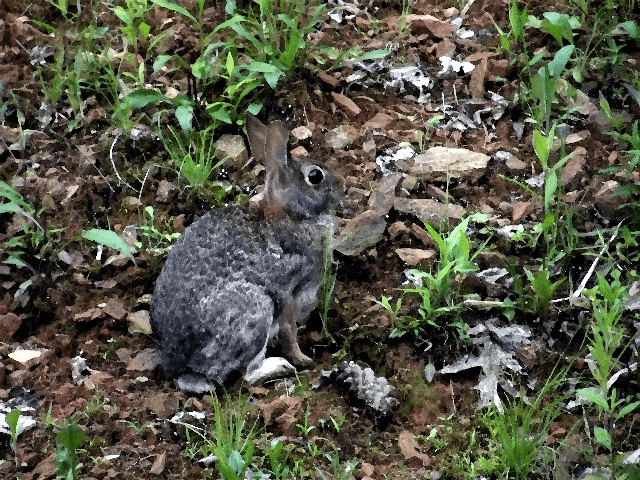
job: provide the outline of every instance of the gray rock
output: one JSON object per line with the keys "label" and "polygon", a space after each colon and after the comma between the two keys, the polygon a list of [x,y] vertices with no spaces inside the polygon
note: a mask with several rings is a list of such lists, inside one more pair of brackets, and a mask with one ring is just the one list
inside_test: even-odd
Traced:
{"label": "gray rock", "polygon": [[219,160],[223,160],[228,163],[232,164],[238,168],[240,168],[247,163],[249,156],[243,137],[239,135],[231,135],[227,134],[220,137],[220,138],[214,145],[214,156]]}
{"label": "gray rock", "polygon": [[399,212],[413,215],[419,219],[429,224],[435,228],[438,228],[449,222],[456,224],[465,216],[465,209],[459,205],[451,204],[445,204],[429,199],[411,199],[396,197],[394,204],[394,208]]}
{"label": "gray rock", "polygon": [[401,174],[396,173],[392,173],[382,177],[380,181],[373,191],[369,200],[368,206],[370,210],[373,210],[385,215],[389,212],[394,203],[396,188],[402,177]]}
{"label": "gray rock", "polygon": [[351,256],[360,254],[364,250],[373,246],[383,239],[383,235],[386,228],[387,223],[384,217],[385,214],[377,211],[368,210],[348,221],[346,226],[342,230],[336,241],[335,250],[345,255]]}
{"label": "gray rock", "polygon": [[424,267],[432,262],[436,255],[436,250],[428,250],[412,248],[399,248],[394,251],[407,265],[412,266],[419,266]]}
{"label": "gray rock", "polygon": [[461,148],[451,148],[439,146],[435,146],[428,149],[425,153],[417,155],[414,159],[414,165],[410,168],[409,173],[421,179],[426,179],[432,181],[445,181],[452,178],[457,179],[464,179],[472,181],[476,181],[485,173],[490,157],[482,153],[476,152]]}
{"label": "gray rock", "polygon": [[357,130],[349,125],[341,125],[329,131],[325,135],[325,140],[330,147],[335,150],[341,150],[355,141],[358,135]]}

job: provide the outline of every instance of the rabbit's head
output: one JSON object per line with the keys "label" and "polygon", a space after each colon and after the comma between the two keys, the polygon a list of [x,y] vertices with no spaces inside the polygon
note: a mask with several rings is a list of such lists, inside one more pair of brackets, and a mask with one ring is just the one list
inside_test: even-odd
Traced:
{"label": "rabbit's head", "polygon": [[282,210],[295,219],[315,219],[332,211],[343,200],[344,183],[341,177],[307,158],[303,157],[289,158],[287,145],[289,132],[285,124],[279,120],[264,126],[254,115],[247,114],[247,132],[252,154],[256,160],[263,164],[266,170],[263,202],[268,209],[277,211]]}

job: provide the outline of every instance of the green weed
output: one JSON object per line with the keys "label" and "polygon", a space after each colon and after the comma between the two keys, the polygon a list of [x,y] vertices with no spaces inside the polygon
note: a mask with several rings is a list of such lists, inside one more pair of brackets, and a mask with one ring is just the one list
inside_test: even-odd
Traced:
{"label": "green weed", "polygon": [[[12,187],[4,182],[0,181],[0,214],[6,213],[20,215],[26,219],[22,224],[22,233],[15,234],[8,240],[3,243],[3,263],[13,265],[20,268],[29,266],[22,258],[28,251],[39,251],[44,243],[45,231],[36,218],[42,212],[36,212],[34,208],[26,202],[20,194]],[[41,255],[36,254],[36,258],[41,258]]]}
{"label": "green weed", "polygon": [[153,255],[163,255],[169,252],[175,242],[180,236],[180,232],[165,233],[157,229],[155,225],[155,221],[154,210],[152,206],[146,206],[144,209],[146,220],[146,224],[138,226],[138,231],[143,240],[134,242],[134,245],[137,250],[144,250]]}
{"label": "green weed", "polygon": [[[432,227],[425,223],[425,228],[438,247],[439,259],[430,272],[414,269],[409,270],[408,274],[418,278],[422,285],[400,290],[405,294],[416,294],[422,302],[418,309],[419,318],[413,319],[397,316],[401,304],[397,302],[393,309],[385,297],[380,303],[400,322],[392,329],[391,337],[400,336],[411,329],[416,336],[427,326],[439,327],[437,320],[440,316],[458,311],[461,307],[456,301],[457,292],[453,290],[457,277],[468,273],[477,271],[477,267],[473,262],[474,258],[482,251],[484,245],[480,246],[473,254],[471,250],[471,243],[466,233],[472,216],[462,220],[445,238]],[[464,334],[465,328],[462,324],[458,324],[458,332]]]}
{"label": "green weed", "polygon": [[589,352],[586,361],[596,386],[578,389],[576,394],[590,402],[599,413],[601,424],[593,426],[592,432],[596,442],[611,454],[611,464],[615,467],[616,459],[613,434],[615,423],[627,416],[640,406],[640,401],[632,401],[633,397],[620,398],[615,383],[621,374],[625,373],[628,369],[619,369],[620,358],[628,346],[624,344],[625,329],[620,323],[628,290],[621,283],[619,270],[612,270],[612,283],[608,282],[604,276],[598,275],[597,286],[583,291],[591,303],[593,315],[590,325],[591,332],[588,348]]}
{"label": "green weed", "polygon": [[216,160],[213,153],[215,140],[213,126],[201,131],[177,131],[169,127],[171,137],[161,136],[162,142],[180,176],[184,178],[192,188],[201,188],[208,184],[212,173],[222,166],[226,159]]}
{"label": "green weed", "polygon": [[284,445],[282,441],[273,441],[265,451],[266,456],[269,460],[271,467],[270,471],[274,476],[274,480],[285,480],[289,478],[290,469],[287,465],[287,461],[290,455],[290,452],[284,450]]}
{"label": "green weed", "polygon": [[564,398],[557,390],[565,383],[567,370],[563,368],[550,377],[530,403],[523,399],[524,394],[504,407],[504,412],[493,406],[481,419],[488,429],[493,443],[490,457],[483,457],[478,464],[485,472],[497,474],[500,478],[533,479],[551,459],[545,452],[546,448],[544,442],[553,422],[561,413],[560,405]]}
{"label": "green weed", "polygon": [[305,409],[304,421],[303,423],[297,423],[296,426],[301,432],[304,436],[308,436],[309,433],[316,428],[316,427],[310,424],[309,421],[310,411],[308,407],[307,407],[306,411]]}
{"label": "green weed", "polygon": [[85,436],[85,432],[77,425],[73,419],[69,419],[56,435],[56,454],[57,476],[69,480],[75,480],[80,478],[80,471],[82,464],[78,462],[78,449],[84,440]]}
{"label": "green weed", "polygon": [[124,256],[129,258],[135,262],[130,248],[124,240],[116,233],[110,230],[98,229],[90,229],[81,233],[82,238],[97,243],[102,246],[112,248],[119,251]]}
{"label": "green weed", "polygon": [[247,426],[247,412],[246,403],[239,397],[235,402],[227,395],[225,408],[224,409],[215,393],[212,397],[212,402],[214,417],[214,427],[211,436],[202,433],[193,427],[187,425],[188,445],[191,445],[190,434],[194,433],[201,438],[202,444],[197,451],[194,446],[191,453],[199,452],[202,456],[215,455],[217,459],[215,468],[224,480],[241,480],[245,479],[245,473],[252,460],[255,447],[254,439],[257,433],[257,421],[251,426]]}
{"label": "green weed", "polygon": [[332,304],[334,296],[333,295],[336,282],[336,275],[332,273],[332,255],[331,251],[332,233],[332,229],[328,226],[325,238],[325,246],[323,254],[322,287],[321,288],[320,315],[322,323],[323,332],[325,336],[331,343],[335,343],[335,341],[329,332],[328,323],[328,314]]}
{"label": "green weed", "polygon": [[10,439],[10,446],[14,453],[16,461],[16,467],[18,464],[18,448],[17,441],[18,437],[21,432],[21,428],[19,423],[19,419],[21,414],[20,410],[16,409],[17,410],[13,410],[5,415],[5,421],[9,427]]}

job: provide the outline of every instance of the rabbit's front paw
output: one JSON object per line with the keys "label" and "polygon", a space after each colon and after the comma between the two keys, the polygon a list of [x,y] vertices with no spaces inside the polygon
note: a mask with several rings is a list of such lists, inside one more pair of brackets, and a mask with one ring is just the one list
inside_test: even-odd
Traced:
{"label": "rabbit's front paw", "polygon": [[277,377],[291,374],[295,372],[295,368],[285,359],[280,357],[270,357],[265,359],[258,365],[254,368],[247,371],[243,378],[250,384],[260,384],[267,380]]}

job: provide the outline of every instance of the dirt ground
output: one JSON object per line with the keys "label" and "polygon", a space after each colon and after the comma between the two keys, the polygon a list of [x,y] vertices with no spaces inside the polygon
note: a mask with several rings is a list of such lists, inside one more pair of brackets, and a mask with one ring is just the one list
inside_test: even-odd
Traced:
{"label": "dirt ground", "polygon": [[[82,456],[82,478],[214,478],[211,470],[185,457],[185,431],[166,420],[179,410],[211,411],[210,398],[185,395],[158,372],[153,336],[133,332],[132,319],[143,318],[165,257],[140,250],[134,262],[121,258],[106,261],[117,252],[82,239],[79,234],[91,228],[106,228],[122,234],[127,226],[147,224],[143,206],[154,206],[154,224],[160,231],[181,231],[210,208],[211,196],[185,187],[158,141],[119,134],[109,120],[110,108],[99,95],[87,96],[84,122],[71,126],[71,109],[61,101],[54,109],[54,119],[41,128],[42,71],[31,62],[30,50],[44,44],[69,41],[74,25],[64,21],[51,4],[0,0],[0,105],[8,105],[0,123],[0,179],[14,186],[39,215],[38,220],[47,234],[23,258],[29,268],[0,264],[0,400],[7,401],[26,388],[35,406],[36,427],[22,434],[15,455],[6,436],[0,437],[0,478],[38,479],[55,478],[55,429],[46,423],[47,411],[57,425],[73,416],[86,433]],[[463,40],[441,25],[410,24],[408,32],[398,30],[402,3],[380,2],[377,9],[339,24],[327,20],[313,40],[343,49],[358,45],[366,50],[388,48],[393,52],[386,60],[397,65],[420,64],[436,78],[428,100],[421,103],[405,89],[386,85],[373,74],[361,82],[349,79],[359,68],[346,66],[314,76],[300,70],[278,84],[268,118],[284,118],[292,129],[304,125],[313,133],[310,139],[291,139],[291,148],[301,146],[346,178],[347,197],[341,229],[368,209],[384,177],[375,158],[404,140],[417,147],[417,134],[445,103],[468,113],[495,106],[493,92],[508,100],[503,112],[496,120],[486,114],[478,128],[436,128],[426,134],[426,146],[462,147],[491,157],[483,171],[450,180],[419,181],[409,189],[399,184],[390,195],[427,199],[446,192],[448,203],[490,215],[494,226],[540,222],[541,204],[508,179],[525,179],[541,171],[532,149],[532,130],[526,126],[521,137],[513,126],[524,121],[525,113],[511,102],[519,89],[518,73],[499,49],[493,21],[507,29],[508,1],[477,0],[469,9],[462,25],[476,35]],[[478,421],[478,368],[425,381],[423,371],[430,362],[439,370],[475,348],[460,339],[455,328],[444,325],[417,338],[410,333],[390,339],[394,319],[374,299],[398,297],[408,265],[398,256],[398,248],[433,249],[417,216],[390,206],[380,216],[385,226],[378,240],[350,256],[336,252],[337,284],[328,325],[335,344],[325,339],[319,314],[314,312],[300,338],[302,350],[314,358],[314,365],[289,382],[279,381],[248,389],[254,402],[249,411],[254,418],[276,410],[278,417],[265,425],[266,438],[285,437],[295,446],[307,411],[309,424],[318,426],[316,441],[339,451],[342,459],[358,460],[357,478],[428,478],[431,471],[445,471],[445,478],[463,478],[451,465],[454,451],[464,452]],[[597,195],[606,181],[622,179],[601,169],[619,164],[618,145],[594,118],[576,113],[571,119],[573,148],[580,148],[581,160],[563,180],[567,201],[575,212],[575,228],[582,233],[613,225],[621,220],[618,197]],[[529,379],[545,380],[557,362],[577,354],[583,346],[585,321],[574,308],[556,308],[544,315],[519,314],[513,322],[530,327],[543,346],[518,353]],[[322,374],[344,359],[356,361],[388,379],[398,390],[399,406],[388,424],[379,427],[330,385],[312,388]],[[536,245],[517,247],[496,237],[476,260],[480,272],[514,258],[521,267],[536,262]],[[416,0],[411,12],[445,21],[459,15],[460,4],[452,1]],[[263,179],[229,164],[217,179],[234,186],[227,198],[256,188]],[[475,64],[474,73],[436,77],[443,54]],[[165,48],[189,57],[194,41],[186,32],[173,27]],[[20,233],[24,218],[0,213],[0,243]],[[117,20],[107,7],[86,8],[79,24],[94,16],[98,24],[116,29]],[[570,277],[578,284],[593,257],[578,253],[566,263]],[[470,328],[493,319],[508,324],[498,311],[470,310],[463,315]],[[485,301],[500,297],[483,283],[464,280],[466,291]],[[429,448],[423,440],[435,425],[447,432],[447,447]],[[623,99],[615,106],[630,120],[640,118],[639,104]],[[188,76],[176,70],[165,81],[186,93]],[[8,358],[17,349],[38,351],[40,355],[23,363]],[[320,428],[328,415],[347,417],[342,429]],[[54,40],[34,19],[53,25],[67,33]],[[74,381],[72,374],[73,359],[79,355],[87,361]],[[349,140],[337,147],[330,141],[339,126]],[[417,300],[407,298],[402,314],[417,315]],[[224,16],[222,2],[209,9],[211,23]],[[531,12],[550,10],[554,2],[531,3]],[[248,391],[239,379],[226,386],[228,392]],[[495,152],[508,152],[520,163],[499,161]],[[561,418],[554,427],[559,441],[568,420]],[[298,402],[284,403],[294,384]],[[489,236],[476,228],[474,241],[481,243]],[[586,366],[578,361],[571,372],[579,376]],[[158,26],[170,18],[166,12],[156,14]],[[421,442],[412,454],[410,438]],[[546,40],[531,38],[534,49]],[[317,463],[328,472],[325,459]],[[239,134],[230,128],[219,133]]]}

